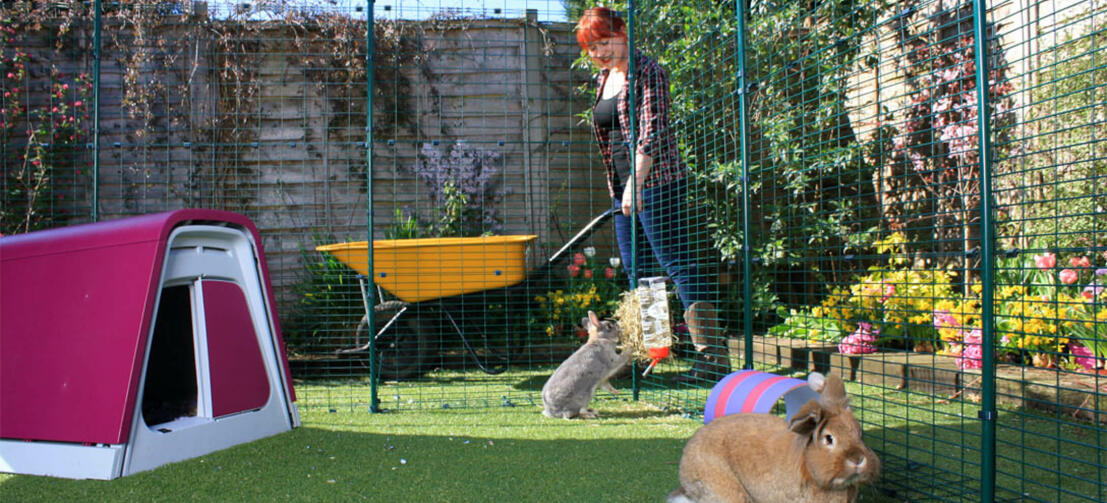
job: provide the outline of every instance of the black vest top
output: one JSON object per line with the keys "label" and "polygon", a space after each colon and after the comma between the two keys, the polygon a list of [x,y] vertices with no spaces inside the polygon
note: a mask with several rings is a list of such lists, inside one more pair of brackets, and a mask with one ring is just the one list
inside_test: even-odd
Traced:
{"label": "black vest top", "polygon": [[621,197],[624,183],[629,178],[631,162],[628,147],[625,143],[621,132],[619,116],[617,106],[619,95],[611,98],[598,100],[593,110],[593,121],[596,128],[608,131],[608,140],[611,145],[612,159],[615,177],[612,182],[617,196]]}

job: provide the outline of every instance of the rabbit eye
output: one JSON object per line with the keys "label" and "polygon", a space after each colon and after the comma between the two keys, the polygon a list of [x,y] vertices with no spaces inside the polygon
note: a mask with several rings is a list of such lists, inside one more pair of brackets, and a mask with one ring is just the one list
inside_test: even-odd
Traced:
{"label": "rabbit eye", "polygon": [[824,444],[830,447],[833,447],[835,443],[835,439],[833,435],[829,433],[825,433],[823,437],[823,440]]}

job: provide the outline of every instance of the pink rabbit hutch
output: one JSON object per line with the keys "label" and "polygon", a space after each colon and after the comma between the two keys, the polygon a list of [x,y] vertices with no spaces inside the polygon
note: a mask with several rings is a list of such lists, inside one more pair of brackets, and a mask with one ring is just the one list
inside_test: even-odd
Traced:
{"label": "pink rabbit hutch", "polygon": [[249,218],[223,211],[188,209],[0,238],[0,471],[72,478],[113,479],[287,431],[299,425],[299,417],[258,232]]}

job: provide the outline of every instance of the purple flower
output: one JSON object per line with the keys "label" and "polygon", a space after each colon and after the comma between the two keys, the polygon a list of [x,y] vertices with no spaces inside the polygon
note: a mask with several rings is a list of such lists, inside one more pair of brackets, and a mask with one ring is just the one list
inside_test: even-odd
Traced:
{"label": "purple flower", "polygon": [[[1083,289],[1082,294],[1088,301],[1092,301],[1107,289],[1107,286],[1100,284],[1098,276],[1097,276]],[[1107,271],[1107,269],[1100,269],[1104,271]]]}
{"label": "purple flower", "polygon": [[501,157],[498,152],[476,149],[459,142],[451,146],[447,156],[428,143],[424,143],[412,169],[418,179],[422,181],[427,189],[427,193],[431,200],[440,205],[445,203],[449,196],[446,190],[452,190],[455,195],[459,193],[464,196],[465,208],[471,211],[476,220],[468,223],[478,225],[485,230],[498,231],[501,226],[501,222],[496,210],[506,191],[500,188],[497,176],[497,165]]}

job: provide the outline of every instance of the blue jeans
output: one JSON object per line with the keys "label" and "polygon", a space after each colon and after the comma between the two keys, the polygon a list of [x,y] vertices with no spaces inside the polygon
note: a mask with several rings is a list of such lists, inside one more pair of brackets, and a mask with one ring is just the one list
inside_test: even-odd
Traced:
{"label": "blue jeans", "polygon": [[[644,189],[637,219],[638,255],[637,270],[639,278],[655,275],[658,264],[676,285],[678,295],[685,309],[697,302],[714,300],[714,278],[708,277],[706,268],[699,264],[699,247],[695,240],[694,226],[696,222],[692,206],[687,202],[686,189],[687,181],[683,178],[655,187]],[[616,197],[613,202],[615,209],[615,231],[622,262],[629,272],[632,254],[632,218],[622,215],[620,198]]]}

